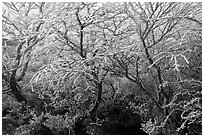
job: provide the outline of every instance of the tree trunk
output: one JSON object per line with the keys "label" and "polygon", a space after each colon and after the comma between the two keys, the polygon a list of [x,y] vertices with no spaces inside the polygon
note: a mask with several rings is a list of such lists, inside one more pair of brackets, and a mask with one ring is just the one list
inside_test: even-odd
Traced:
{"label": "tree trunk", "polygon": [[24,101],[26,104],[27,102],[26,98],[22,95],[22,94],[20,90],[20,88],[17,83],[15,76],[16,72],[16,70],[13,70],[12,74],[10,78],[9,83],[11,90],[11,91],[14,95],[18,102],[20,102],[20,103]]}
{"label": "tree trunk", "polygon": [[102,89],[102,81],[97,84],[98,88],[97,100],[95,101],[94,106],[90,109],[89,113],[91,114],[89,115],[93,115],[94,113],[98,108],[101,101]]}

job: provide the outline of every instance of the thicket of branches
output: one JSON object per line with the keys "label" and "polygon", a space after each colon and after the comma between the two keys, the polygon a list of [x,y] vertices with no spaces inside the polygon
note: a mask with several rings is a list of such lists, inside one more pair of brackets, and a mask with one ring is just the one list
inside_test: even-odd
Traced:
{"label": "thicket of branches", "polygon": [[[201,134],[202,112],[201,94],[202,88],[202,16],[201,3],[161,3],[157,2],[153,3],[87,3],[83,2],[79,3],[54,3],[36,2],[22,3],[24,2],[8,3],[3,3],[2,24],[2,81],[3,79],[2,106],[3,110],[9,108],[9,114],[3,117],[3,134],[37,134],[36,125],[43,124],[52,129],[53,134],[72,134],[73,126],[76,119],[85,115],[97,116],[99,112],[103,107],[118,101],[124,102],[128,96],[134,95],[133,101],[128,100],[128,105],[144,117],[143,129],[149,134]],[[98,134],[91,125],[90,127],[89,134]],[[25,120],[32,116],[32,122],[25,124]],[[63,115],[59,115],[62,111],[66,111]],[[140,102],[140,105],[136,104],[136,100]],[[13,126],[8,127],[11,122]]]}

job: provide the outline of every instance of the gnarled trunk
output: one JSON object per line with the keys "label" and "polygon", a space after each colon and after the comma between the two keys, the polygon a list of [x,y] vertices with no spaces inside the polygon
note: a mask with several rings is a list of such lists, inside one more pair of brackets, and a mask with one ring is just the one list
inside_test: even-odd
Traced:
{"label": "gnarled trunk", "polygon": [[15,77],[16,73],[16,69],[15,71],[14,69],[10,77],[9,83],[11,90],[11,91],[14,95],[18,102],[23,102],[23,100],[26,104],[27,102],[26,98],[22,95],[19,85],[18,85]]}

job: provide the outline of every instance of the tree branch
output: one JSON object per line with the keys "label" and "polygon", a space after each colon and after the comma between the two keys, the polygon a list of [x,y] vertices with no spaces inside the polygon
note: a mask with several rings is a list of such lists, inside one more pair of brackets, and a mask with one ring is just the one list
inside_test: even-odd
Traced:
{"label": "tree branch", "polygon": [[80,30],[79,29],[80,33],[79,31],[80,39],[80,56],[83,58],[87,57],[84,55],[83,42],[83,31],[84,27],[79,17],[79,9],[78,7],[76,14],[77,20],[79,24]]}

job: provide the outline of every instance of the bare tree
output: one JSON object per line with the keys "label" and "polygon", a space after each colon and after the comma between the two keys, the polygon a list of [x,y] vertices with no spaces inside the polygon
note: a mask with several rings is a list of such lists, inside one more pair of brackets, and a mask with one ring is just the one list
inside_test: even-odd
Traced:
{"label": "bare tree", "polygon": [[[11,14],[16,14],[25,18],[28,17],[29,12],[33,9],[36,9],[36,5],[39,7],[39,11],[41,15],[44,3],[40,3],[39,5],[33,3],[27,3],[29,4],[21,3],[4,3],[6,7],[12,9],[12,12],[7,14],[7,16],[6,17],[6,12],[5,10],[5,14],[1,15],[3,16],[3,27],[4,25],[6,30],[7,29],[11,27],[11,30],[5,31],[6,35],[11,35],[13,31],[17,31],[17,34],[14,33],[11,37],[13,37],[19,41],[16,50],[16,57],[14,61],[12,62],[13,64],[10,75],[9,82],[11,90],[11,91],[15,96],[17,100],[17,101],[22,102],[22,101],[27,102],[26,98],[23,95],[19,86],[17,82],[22,80],[26,73],[31,56],[30,54],[32,50],[33,47],[40,41],[45,37],[43,36],[39,37],[38,35],[40,35],[38,33],[42,24],[44,23],[40,22],[32,29],[34,29],[33,34],[29,34],[28,36],[22,31],[25,31],[26,27],[24,28],[21,27],[20,20],[18,19],[15,21],[10,19],[9,16],[16,16]],[[26,10],[25,15],[21,15],[22,10]],[[13,46],[11,45],[7,45],[7,41],[4,42],[4,46]],[[20,73],[17,77],[17,71],[20,70]]]}

